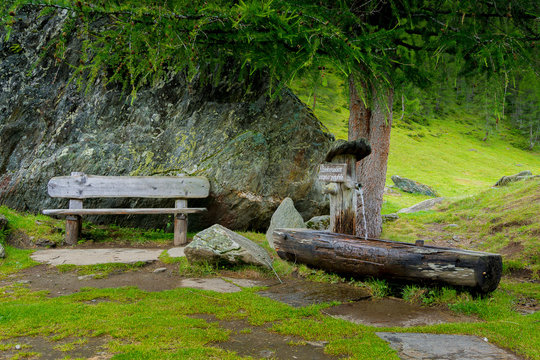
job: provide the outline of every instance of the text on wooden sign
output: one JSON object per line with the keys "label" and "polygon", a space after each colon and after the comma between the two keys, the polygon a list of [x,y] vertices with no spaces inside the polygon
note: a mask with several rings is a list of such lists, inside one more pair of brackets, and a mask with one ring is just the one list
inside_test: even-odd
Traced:
{"label": "text on wooden sign", "polygon": [[321,164],[319,167],[319,175],[318,177],[320,181],[331,182],[345,182],[346,178],[346,174],[347,166],[346,164]]}

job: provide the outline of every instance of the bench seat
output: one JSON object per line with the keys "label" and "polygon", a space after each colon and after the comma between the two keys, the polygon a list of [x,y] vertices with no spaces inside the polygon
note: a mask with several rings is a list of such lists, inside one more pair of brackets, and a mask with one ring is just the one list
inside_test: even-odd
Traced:
{"label": "bench seat", "polygon": [[132,214],[189,214],[202,212],[208,210],[205,208],[108,208],[110,209],[105,208],[101,209],[47,209],[43,210],[43,214],[48,215],[106,215],[123,214],[127,215]]}

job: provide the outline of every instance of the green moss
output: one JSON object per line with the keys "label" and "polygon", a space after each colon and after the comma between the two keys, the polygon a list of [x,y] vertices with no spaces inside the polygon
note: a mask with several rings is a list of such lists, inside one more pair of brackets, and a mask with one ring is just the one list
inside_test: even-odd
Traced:
{"label": "green moss", "polygon": [[81,275],[94,275],[94,278],[104,278],[108,276],[112,273],[124,272],[128,271],[135,270],[142,267],[148,264],[144,262],[137,262],[129,264],[117,263],[108,263],[91,265],[87,265],[79,266],[70,264],[60,265],[56,266],[60,272],[70,272],[74,271]]}
{"label": "green moss", "polygon": [[63,230],[64,226],[62,221],[53,219],[47,216],[21,213],[4,206],[0,206],[0,214],[6,217],[8,221],[8,226],[7,233],[13,233],[15,231],[21,231],[34,242],[40,239],[46,239],[58,244],[62,242],[63,238]]}
{"label": "green moss", "polygon": [[146,229],[121,227],[113,224],[107,225],[97,225],[84,221],[80,242],[90,241],[99,242],[112,242],[141,243],[141,244],[154,242],[161,243],[172,243],[174,233],[166,232],[162,229]]}

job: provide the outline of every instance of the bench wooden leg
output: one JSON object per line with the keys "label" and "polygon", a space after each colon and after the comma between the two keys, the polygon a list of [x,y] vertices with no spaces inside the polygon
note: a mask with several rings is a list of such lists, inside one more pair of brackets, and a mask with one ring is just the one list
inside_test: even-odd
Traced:
{"label": "bench wooden leg", "polygon": [[187,216],[184,214],[177,214],[175,215],[174,226],[174,246],[182,246],[187,245]]}
{"label": "bench wooden leg", "polygon": [[[174,221],[174,243],[173,241],[174,246],[183,246],[187,244],[187,214],[175,214]],[[187,208],[187,200],[181,199],[176,199],[175,202],[175,208]]]}
{"label": "bench wooden leg", "polygon": [[[66,216],[66,233],[65,242],[69,245],[73,245],[77,244],[79,235],[81,234],[82,226],[82,217],[77,215],[72,216]],[[69,209],[83,209],[83,201],[79,199],[70,199],[69,204]],[[74,174],[83,174],[81,173],[73,173],[70,175],[74,176]]]}
{"label": "bench wooden leg", "polygon": [[81,225],[81,217],[79,216],[67,216],[66,219],[66,224],[65,241],[67,245],[73,245],[77,244],[79,233],[80,235],[81,228],[80,223]]}

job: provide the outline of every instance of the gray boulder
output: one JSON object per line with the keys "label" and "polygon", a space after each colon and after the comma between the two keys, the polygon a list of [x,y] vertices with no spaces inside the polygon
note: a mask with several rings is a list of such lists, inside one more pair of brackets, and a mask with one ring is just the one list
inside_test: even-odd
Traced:
{"label": "gray boulder", "polygon": [[274,248],[274,243],[272,234],[275,229],[280,228],[307,228],[300,213],[297,211],[291,198],[287,197],[281,203],[272,216],[269,227],[266,233],[266,237],[269,244]]}
{"label": "gray boulder", "polygon": [[[264,77],[248,85],[239,83],[233,69],[222,75],[220,83],[214,86],[201,83],[198,77],[189,82],[183,75],[173,75],[153,87],[141,88],[133,104],[121,87],[114,84],[104,86],[101,78],[85,92],[77,90],[76,81],[70,81],[74,69],[48,55],[41,59],[42,49],[62,32],[62,26],[73,18],[66,12],[60,11],[41,16],[38,8],[25,7],[18,12],[10,38],[6,40],[4,27],[0,27],[0,142],[0,203],[20,210],[38,212],[46,208],[64,208],[68,201],[47,196],[47,182],[51,177],[68,175],[74,171],[97,175],[154,175],[173,176],[180,174],[206,176],[211,182],[210,196],[206,199],[189,201],[189,207],[207,207],[209,212],[189,216],[190,229],[203,229],[217,222],[231,228],[266,230],[274,209],[286,197],[292,195],[299,210],[307,218],[327,211],[328,207],[316,178],[317,166],[323,159],[333,140],[315,116],[294,94],[286,90],[273,100],[267,96],[268,83]],[[87,217],[89,221],[153,228],[164,228],[169,220],[166,216],[113,216]],[[172,207],[173,199],[96,199],[85,203],[85,207]],[[73,31],[66,43],[69,64],[79,63],[82,44]],[[10,51],[15,45],[21,51]]]}
{"label": "gray boulder", "polygon": [[439,196],[435,190],[428,186],[407,178],[403,178],[399,176],[395,175],[391,177],[391,178],[395,185],[402,190],[409,193],[417,193],[424,194],[430,196],[437,197]]}
{"label": "gray boulder", "polygon": [[251,264],[270,268],[272,262],[266,250],[250,240],[218,224],[217,224],[196,234],[190,244],[185,247],[184,251],[185,255],[189,262],[196,262],[205,261],[217,264]]}
{"label": "gray boulder", "polygon": [[512,182],[520,181],[529,179],[531,178],[540,177],[539,175],[533,175],[531,171],[527,170],[514,175],[508,176],[504,176],[496,182],[494,186],[504,186]]}
{"label": "gray boulder", "polygon": [[330,215],[323,215],[321,216],[317,216],[312,218],[305,223],[305,224],[308,229],[319,230],[328,230],[330,226]]}
{"label": "gray boulder", "polygon": [[434,207],[442,202],[445,198],[443,197],[438,197],[436,198],[428,199],[418,203],[410,207],[401,209],[397,212],[398,214],[403,213],[412,213],[420,211],[425,211],[430,210]]}
{"label": "gray boulder", "polygon": [[3,215],[0,215],[0,231],[1,231],[7,228],[8,223],[8,219]]}
{"label": "gray boulder", "polygon": [[383,223],[394,221],[400,218],[399,217],[396,213],[392,213],[390,214],[386,214],[382,215],[382,219]]}

